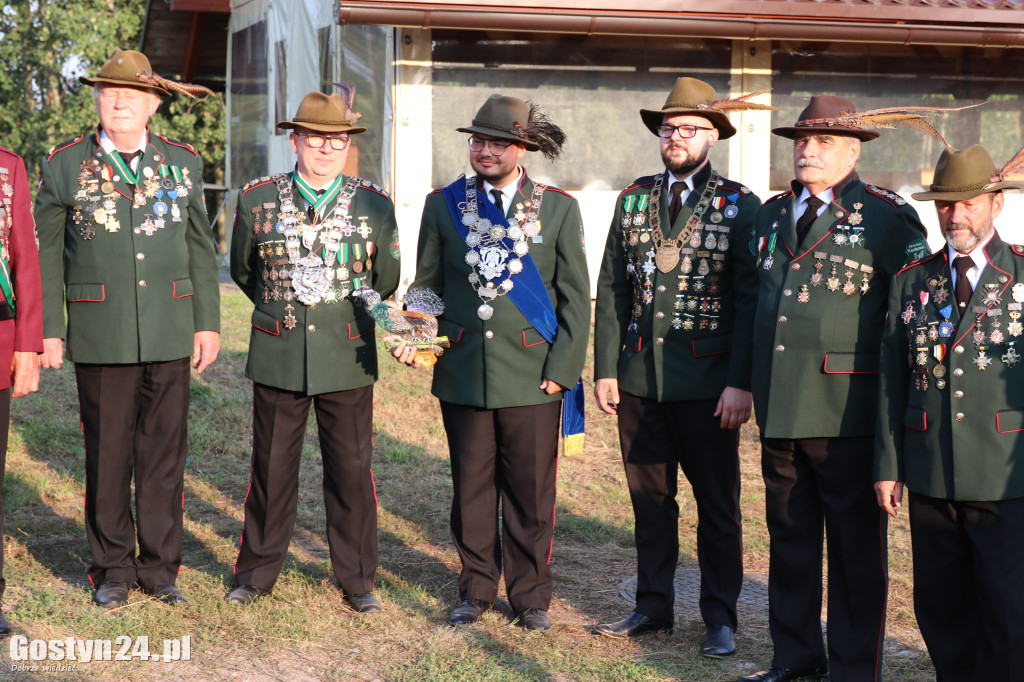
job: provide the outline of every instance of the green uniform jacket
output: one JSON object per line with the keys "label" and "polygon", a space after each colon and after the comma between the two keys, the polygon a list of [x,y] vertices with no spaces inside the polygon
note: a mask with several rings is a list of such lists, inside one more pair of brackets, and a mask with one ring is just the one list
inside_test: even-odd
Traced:
{"label": "green uniform jacket", "polygon": [[[397,227],[391,199],[381,188],[361,180],[348,212],[353,230],[342,238],[338,254],[348,272],[348,278],[335,280],[334,290],[339,293],[337,302],[321,302],[310,308],[297,300],[268,296],[276,289],[281,295],[292,283],[277,274],[283,269],[291,271],[282,235],[276,229],[280,207],[278,190],[273,178],[265,177],[249,182],[240,193],[231,246],[231,273],[234,280],[255,305],[246,373],[253,382],[310,395],[353,389],[373,384],[378,377],[374,320],[359,303],[354,303],[350,293],[361,286],[373,287],[384,300],[396,290],[400,271]],[[293,198],[298,210],[305,213],[305,201],[296,191]],[[254,232],[254,222],[271,225],[269,231]],[[252,208],[260,208],[260,218],[255,221]],[[308,250],[300,244],[301,255],[306,257]],[[362,264],[362,272],[355,272],[357,262]]]}
{"label": "green uniform jacket", "polygon": [[[57,145],[41,163],[42,179],[35,206],[43,291],[44,338],[67,338],[67,359],[80,363],[119,364],[177,360],[192,355],[196,331],[219,331],[219,285],[214,243],[203,195],[202,160],[191,146],[151,133],[139,167],[141,188],[146,168],[159,180],[166,171],[168,180],[175,181],[175,171],[192,182],[186,196],[172,202],[163,187],[159,196],[147,196],[143,205],[133,209],[133,188],[118,172],[98,142],[98,132]],[[170,209],[164,217],[166,226],[148,235],[145,231],[134,232],[148,217],[157,218],[156,202],[179,207],[181,222],[173,222]],[[88,206],[110,200],[119,228],[112,233],[95,221]],[[103,192],[104,175],[111,177],[107,193]],[[83,231],[95,230],[93,237],[84,239]]]}
{"label": "green uniform jacket", "polygon": [[[793,190],[767,200],[758,213],[752,247],[758,254],[760,285],[752,344],[752,381],[756,419],[763,437],[783,439],[866,436],[874,433],[880,345],[886,315],[889,285],[894,274],[908,261],[926,255],[925,230],[913,208],[894,192],[862,183],[854,171],[833,188],[834,200],[816,219],[802,243],[797,245],[793,207],[803,188],[794,181]],[[811,278],[820,273],[822,282],[816,286]]]}
{"label": "green uniform jacket", "polygon": [[[617,378],[621,391],[659,401],[695,400],[719,397],[726,385],[750,390],[750,356],[730,352],[737,338],[751,334],[757,291],[756,262],[748,246],[760,200],[745,187],[724,178],[720,183],[699,227],[694,230],[693,243],[683,244],[680,264],[667,274],[654,267],[652,233],[647,213],[637,206],[648,201],[657,176],[641,177],[619,195],[608,235],[598,283],[595,338],[595,378]],[[674,224],[669,225],[667,177],[658,206],[666,239],[677,238],[691,216],[712,173],[708,164],[694,175],[694,191],[690,192]],[[634,306],[641,312],[634,323]],[[638,265],[639,281],[632,279]]]}
{"label": "green uniform jacket", "polygon": [[[1006,246],[996,233],[983,250],[988,260],[964,317],[957,310],[946,249],[899,272],[889,295],[889,315],[882,346],[882,376],[879,393],[875,480],[903,481],[913,492],[937,498],[962,501],[991,501],[1024,497],[1024,363],[1019,362],[1024,350],[1024,329],[1012,325],[1020,316],[1024,293],[1024,246]],[[948,319],[951,329],[940,326]],[[942,312],[949,305],[948,317]]]}
{"label": "green uniform jacket", "polygon": [[[580,378],[589,339],[590,317],[589,277],[583,243],[582,221],[577,200],[560,190],[549,188],[543,194],[539,216],[540,234],[528,240],[529,254],[536,265],[556,313],[558,328],[554,344],[544,340],[506,295],[492,300],[493,316],[485,321],[477,317],[477,310],[483,302],[467,279],[472,270],[465,260],[468,249],[452,221],[443,193],[439,189],[426,197],[417,250],[417,275],[410,288],[427,287],[443,298],[446,308],[439,320],[439,335],[447,335],[452,343],[434,367],[432,393],[442,401],[490,409],[541,404],[561,400],[560,392],[549,396],[538,388],[545,377],[571,389]],[[514,215],[520,205],[528,213],[534,185],[523,170],[518,192],[508,211]]]}

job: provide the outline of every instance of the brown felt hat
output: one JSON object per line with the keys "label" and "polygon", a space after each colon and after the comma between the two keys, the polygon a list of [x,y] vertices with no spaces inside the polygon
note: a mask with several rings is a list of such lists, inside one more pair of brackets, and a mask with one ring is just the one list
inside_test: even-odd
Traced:
{"label": "brown felt hat", "polygon": [[352,135],[364,132],[368,129],[355,124],[362,115],[352,111],[337,93],[327,95],[319,91],[314,91],[309,93],[303,98],[293,119],[277,123],[277,127],[283,129],[303,128],[318,132],[331,133],[339,133],[346,132]]}
{"label": "brown felt hat", "polygon": [[798,133],[822,134],[852,136],[866,142],[880,136],[878,132],[849,125],[839,120],[856,113],[856,108],[851,100],[837,96],[824,95],[812,97],[808,105],[801,113],[795,126],[772,129],[772,133],[792,140]]}
{"label": "brown felt hat", "polygon": [[973,145],[961,151],[947,148],[942,151],[936,166],[932,184],[927,192],[914,193],[910,195],[916,200],[966,201],[985,193],[997,192],[1007,189],[1022,189],[1017,185],[1005,182],[998,176],[999,172],[986,149],[980,145]]}
{"label": "brown felt hat", "polygon": [[152,67],[147,57],[139,51],[117,49],[102,67],[98,75],[94,79],[83,76],[79,78],[80,82],[92,86],[98,83],[133,87],[152,91],[164,96],[171,96],[170,92],[164,88],[143,79],[153,76]]}
{"label": "brown felt hat", "polygon": [[719,99],[713,87],[706,83],[697,79],[686,77],[682,77],[677,80],[662,109],[658,110],[641,109],[640,114],[646,126],[656,135],[658,127],[662,125],[664,115],[692,115],[707,118],[719,132],[719,139],[725,139],[734,135],[736,131],[726,114],[710,106]]}
{"label": "brown felt hat", "polygon": [[530,108],[527,102],[515,97],[492,94],[480,108],[474,117],[471,126],[457,128],[458,132],[481,134],[523,145],[530,151],[537,151],[540,146],[527,137],[526,129],[529,123]]}

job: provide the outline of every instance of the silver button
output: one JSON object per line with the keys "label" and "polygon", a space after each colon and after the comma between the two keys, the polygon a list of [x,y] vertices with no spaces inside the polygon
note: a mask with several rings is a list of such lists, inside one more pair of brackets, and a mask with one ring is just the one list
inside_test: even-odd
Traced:
{"label": "silver button", "polygon": [[140,253],[137,254],[136,258],[141,261],[145,259],[145,254],[140,252]]}
{"label": "silver button", "polygon": [[954,417],[956,421],[964,421],[966,416],[962,413],[956,413]]}
{"label": "silver button", "polygon": [[140,280],[138,284],[141,287],[146,287],[147,285],[146,281],[144,280]]}
{"label": "silver button", "polygon": [[954,369],[953,374],[954,376],[959,377],[963,375],[963,369],[961,368],[958,368]]}
{"label": "silver button", "polygon": [[658,285],[657,290],[659,293],[665,292],[666,288],[664,285]]}
{"label": "silver button", "polygon": [[778,322],[781,323],[786,323],[788,320],[789,319],[785,316],[781,316],[778,318]]}
{"label": "silver button", "polygon": [[958,354],[962,354],[965,352],[965,348],[961,345],[957,345],[954,349],[954,352]]}
{"label": "silver button", "polygon": [[775,350],[778,352],[784,352],[785,348],[784,345],[780,344],[778,345],[777,345]]}
{"label": "silver button", "polygon": [[488,330],[485,334],[485,336],[488,340],[489,339],[493,338],[493,331]]}
{"label": "silver button", "polygon": [[663,319],[665,315],[664,313],[659,311],[659,312],[656,313],[656,318],[659,319]]}
{"label": "silver button", "polygon": [[794,262],[791,266],[792,270],[796,271],[800,270],[800,265],[798,262]]}
{"label": "silver button", "polygon": [[783,293],[787,297],[792,295],[792,290],[790,289],[785,289]]}
{"label": "silver button", "polygon": [[959,399],[963,398],[963,391],[959,390],[958,390],[953,393],[955,398]]}
{"label": "silver button", "polygon": [[665,344],[664,343],[664,338],[659,337],[659,338],[656,339],[656,344],[661,345]]}
{"label": "silver button", "polygon": [[310,332],[315,332],[316,330],[316,326],[312,324],[310,324],[309,326],[308,324],[307,330]]}

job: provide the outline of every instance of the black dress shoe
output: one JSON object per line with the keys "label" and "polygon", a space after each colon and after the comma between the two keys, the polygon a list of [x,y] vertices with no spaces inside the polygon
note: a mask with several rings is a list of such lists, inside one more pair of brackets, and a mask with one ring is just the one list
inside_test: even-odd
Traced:
{"label": "black dress shoe", "polygon": [[547,611],[539,608],[528,608],[519,612],[516,619],[515,624],[524,629],[530,631],[540,631],[545,632],[550,630],[552,623]]}
{"label": "black dress shoe", "polygon": [[0,636],[6,636],[13,632],[9,622],[5,616],[2,610],[0,610]]}
{"label": "black dress shoe", "polygon": [[146,590],[150,596],[166,604],[171,605],[186,604],[187,602],[182,592],[173,585],[159,585],[151,590]]}
{"label": "black dress shoe", "polygon": [[128,594],[128,589],[126,583],[122,582],[105,582],[96,589],[92,600],[98,605],[104,608],[114,608],[122,606],[127,602]]}
{"label": "black dress shoe", "polygon": [[237,605],[245,605],[249,604],[258,598],[270,592],[269,590],[252,585],[240,585],[226,595],[226,600]]}
{"label": "black dress shoe", "polygon": [[666,630],[671,632],[673,624],[654,620],[638,612],[634,611],[624,620],[614,623],[599,624],[592,629],[594,633],[615,638],[635,637],[650,632]]}
{"label": "black dress shoe", "polygon": [[475,623],[492,605],[491,603],[475,599],[468,599],[463,601],[449,613],[448,624],[453,626],[469,624]]}
{"label": "black dress shoe", "polygon": [[702,656],[713,658],[723,658],[731,656],[735,654],[734,632],[731,626],[721,625],[719,626],[708,626],[707,633],[701,651]]}
{"label": "black dress shoe", "polygon": [[358,594],[345,595],[344,599],[355,612],[360,613],[374,613],[383,611],[381,603],[370,593]]}
{"label": "black dress shoe", "polygon": [[820,666],[815,668],[799,669],[791,669],[772,667],[768,670],[759,672],[747,677],[739,678],[738,682],[789,682],[799,680],[804,680],[810,682],[827,682],[829,678],[828,666]]}

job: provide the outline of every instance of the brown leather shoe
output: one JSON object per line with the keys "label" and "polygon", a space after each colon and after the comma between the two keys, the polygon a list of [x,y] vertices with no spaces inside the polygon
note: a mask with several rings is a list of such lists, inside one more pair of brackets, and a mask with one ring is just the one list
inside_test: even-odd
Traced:
{"label": "brown leather shoe", "polygon": [[449,613],[448,624],[454,626],[471,624],[477,622],[486,611],[491,608],[492,604],[481,600],[473,599],[468,599],[463,601]]}
{"label": "brown leather shoe", "polygon": [[248,605],[256,599],[269,593],[271,591],[252,585],[240,585],[226,595],[226,600],[237,605]]}
{"label": "brown leather shoe", "polygon": [[173,605],[186,604],[187,602],[182,592],[173,585],[159,585],[151,590],[146,590],[149,595],[162,602],[169,605]]}
{"label": "brown leather shoe", "polygon": [[370,593],[345,595],[344,599],[353,610],[358,613],[372,613],[381,612],[383,608],[380,602]]}
{"label": "brown leather shoe", "polygon": [[533,631],[545,632],[550,630],[552,625],[550,617],[547,611],[539,608],[528,608],[519,612],[514,623],[524,630]]}

